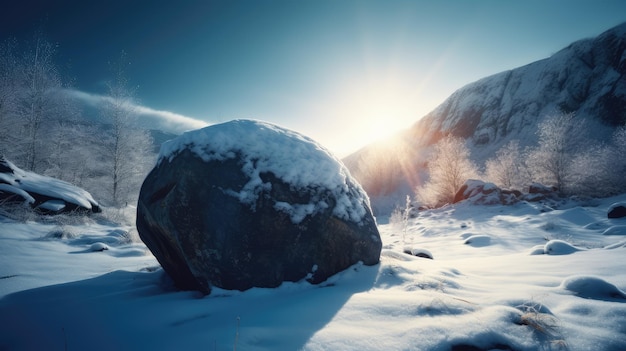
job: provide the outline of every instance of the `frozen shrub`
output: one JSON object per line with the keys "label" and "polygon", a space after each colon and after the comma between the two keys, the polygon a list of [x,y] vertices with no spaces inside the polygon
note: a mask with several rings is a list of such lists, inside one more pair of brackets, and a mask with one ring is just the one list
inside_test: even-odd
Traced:
{"label": "frozen shrub", "polygon": [[513,140],[496,152],[496,156],[486,161],[486,177],[488,181],[492,182],[498,186],[505,189],[522,189],[526,187],[530,181],[530,177],[526,168],[519,145],[518,140]]}
{"label": "frozen shrub", "polygon": [[586,128],[582,120],[576,119],[574,113],[559,113],[548,117],[538,125],[539,142],[537,147],[530,150],[526,157],[534,181],[549,185],[554,185],[562,194],[572,194],[573,190],[574,176],[573,162],[579,151],[581,145],[589,145],[585,134]]}
{"label": "frozen shrub", "polygon": [[455,194],[467,179],[476,178],[478,173],[477,168],[474,163],[470,160],[470,153],[463,140],[448,135],[435,145],[434,152],[429,161],[427,167],[429,174],[429,180],[421,187],[416,188],[416,194],[419,202],[428,206],[441,206],[445,204],[453,202]]}

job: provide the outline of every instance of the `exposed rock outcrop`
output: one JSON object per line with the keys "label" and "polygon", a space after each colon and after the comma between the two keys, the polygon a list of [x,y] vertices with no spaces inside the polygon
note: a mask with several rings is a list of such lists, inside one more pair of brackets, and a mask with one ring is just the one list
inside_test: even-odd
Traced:
{"label": "exposed rock outcrop", "polygon": [[454,198],[454,204],[464,200],[467,200],[475,204],[483,205],[506,204],[511,204],[517,202],[522,194],[518,191],[507,191],[501,189],[492,183],[488,183],[478,180],[469,179],[458,190]]}
{"label": "exposed rock outcrop", "polygon": [[0,156],[0,203],[9,204],[24,204],[43,214],[56,214],[72,212],[76,212],[97,213],[101,211],[99,205],[93,198],[90,193],[67,182],[23,170],[19,168],[2,156]]}

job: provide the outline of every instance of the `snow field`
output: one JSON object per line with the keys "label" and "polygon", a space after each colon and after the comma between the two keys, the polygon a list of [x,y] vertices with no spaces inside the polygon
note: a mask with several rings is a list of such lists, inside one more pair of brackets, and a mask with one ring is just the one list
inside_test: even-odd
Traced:
{"label": "snow field", "polygon": [[[128,241],[123,228],[106,225],[65,227],[66,236],[50,235],[57,227],[35,223],[0,222],[0,330],[0,349],[19,350],[48,349],[135,350],[207,349],[212,350],[447,350],[475,349],[526,350],[626,350],[626,271],[624,267],[626,235],[602,235],[608,229],[626,225],[626,219],[606,219],[606,209],[614,202],[626,196],[602,200],[588,208],[571,202],[554,211],[539,204],[522,203],[512,206],[475,206],[465,204],[422,212],[405,224],[386,223],[386,218],[378,218],[384,246],[379,266],[356,265],[316,286],[304,282],[286,283],[275,289],[251,289],[244,292],[215,289],[211,295],[177,291],[142,244]],[[413,252],[430,252],[433,260],[402,253],[409,246]],[[109,250],[93,251],[94,244],[104,244]],[[480,245],[467,244],[469,238],[479,238]]]}

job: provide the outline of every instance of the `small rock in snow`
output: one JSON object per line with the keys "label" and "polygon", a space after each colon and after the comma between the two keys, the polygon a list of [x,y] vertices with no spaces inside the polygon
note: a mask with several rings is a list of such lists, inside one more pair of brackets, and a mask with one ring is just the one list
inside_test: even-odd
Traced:
{"label": "small rock in snow", "polygon": [[618,203],[615,203],[610,206],[607,214],[608,218],[619,218],[626,217],[626,202],[622,202]]}
{"label": "small rock in snow", "polygon": [[410,247],[406,247],[403,251],[406,255],[407,254],[418,257],[430,259],[434,259],[432,253],[428,250],[421,248]]}
{"label": "small rock in snow", "polygon": [[90,251],[95,252],[99,252],[104,251],[109,249],[107,245],[98,241],[90,246]]}

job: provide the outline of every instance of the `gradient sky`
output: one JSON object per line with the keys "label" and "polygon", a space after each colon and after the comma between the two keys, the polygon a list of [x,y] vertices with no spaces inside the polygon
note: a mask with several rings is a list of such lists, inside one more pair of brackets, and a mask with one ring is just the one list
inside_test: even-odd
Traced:
{"label": "gradient sky", "polygon": [[23,41],[32,39],[35,28],[41,28],[48,39],[58,44],[59,64],[75,81],[75,89],[94,94],[105,94],[104,81],[110,78],[107,62],[116,59],[122,50],[127,51],[130,64],[128,74],[132,83],[138,86],[137,96],[143,106],[214,123],[240,118],[252,118],[270,121],[312,137],[342,157],[374,140],[402,128],[406,128],[433,109],[458,88],[483,77],[548,57],[575,40],[594,36],[626,20],[626,0],[531,0],[517,1],[495,0],[422,1],[380,0],[200,1],[129,0],[125,1],[41,1],[25,0],[12,2],[13,10],[4,6],[0,15],[0,34],[2,39],[13,36]]}

